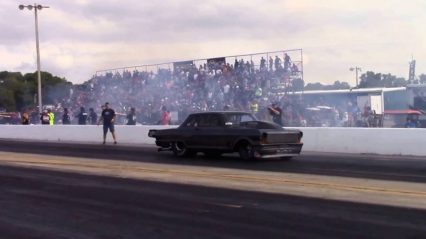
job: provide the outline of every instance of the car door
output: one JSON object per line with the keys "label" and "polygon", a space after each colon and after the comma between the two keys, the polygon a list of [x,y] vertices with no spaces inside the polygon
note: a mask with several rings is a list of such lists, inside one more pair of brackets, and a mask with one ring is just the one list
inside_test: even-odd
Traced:
{"label": "car door", "polygon": [[223,119],[220,114],[209,114],[204,117],[199,131],[200,137],[200,142],[202,143],[202,147],[208,149],[224,149],[226,146],[226,135],[224,123]]}
{"label": "car door", "polygon": [[198,115],[191,115],[179,128],[179,136],[186,145],[191,148],[196,148],[200,146],[200,142],[198,141],[199,135],[198,124],[199,126],[199,119]]}

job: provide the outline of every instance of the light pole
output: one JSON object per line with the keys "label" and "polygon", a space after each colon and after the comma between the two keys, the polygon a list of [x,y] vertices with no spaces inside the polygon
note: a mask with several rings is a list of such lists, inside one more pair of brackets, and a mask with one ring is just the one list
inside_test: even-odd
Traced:
{"label": "light pole", "polygon": [[348,70],[353,71],[355,71],[356,75],[356,84],[355,88],[359,87],[358,86],[358,71],[361,71],[361,68],[359,67],[352,67]]}
{"label": "light pole", "polygon": [[19,9],[23,11],[26,7],[29,11],[30,10],[34,9],[35,15],[35,25],[36,45],[37,63],[38,91],[38,98],[39,112],[41,115],[42,111],[42,102],[41,85],[41,81],[40,62],[39,41],[38,28],[38,17],[37,12],[38,10],[42,10],[44,8],[49,8],[48,6],[44,6],[35,4],[33,5],[19,5]]}

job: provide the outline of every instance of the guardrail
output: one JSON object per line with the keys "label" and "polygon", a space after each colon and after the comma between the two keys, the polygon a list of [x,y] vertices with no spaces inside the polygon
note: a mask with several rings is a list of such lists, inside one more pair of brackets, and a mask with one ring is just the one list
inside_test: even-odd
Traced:
{"label": "guardrail", "polygon": [[[304,135],[303,140],[304,144],[303,151],[340,153],[398,155],[426,156],[426,129],[364,128],[317,128],[307,127],[305,128],[297,128],[303,131]],[[102,143],[102,126],[84,125],[56,125],[52,126],[46,125],[0,125],[0,138],[5,139],[67,142]],[[134,126],[116,125],[117,139],[120,144],[131,144],[135,145],[150,144],[155,144],[154,139],[147,136],[149,129],[157,129],[172,128],[177,126],[154,126],[138,125]],[[111,134],[108,132],[107,141],[112,142]]]}

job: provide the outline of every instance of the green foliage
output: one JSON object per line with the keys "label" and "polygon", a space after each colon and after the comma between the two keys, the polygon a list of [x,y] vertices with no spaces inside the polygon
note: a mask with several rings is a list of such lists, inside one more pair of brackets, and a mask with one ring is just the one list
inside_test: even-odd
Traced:
{"label": "green foliage", "polygon": [[16,109],[16,105],[14,97],[14,92],[11,90],[1,87],[0,90],[0,107],[1,109],[5,109],[7,111],[13,111]]}
{"label": "green foliage", "polygon": [[[23,75],[19,72],[12,72],[2,71],[0,74],[0,108],[4,108],[8,111],[21,111],[26,108],[31,108],[37,105],[36,98],[37,100],[38,87],[37,72]],[[72,83],[66,81],[66,79],[55,76],[47,72],[41,72],[42,86],[43,104],[54,104],[59,99],[67,97],[69,93],[69,88],[72,88]]]}
{"label": "green foliage", "polygon": [[389,73],[387,74],[375,73],[371,71],[368,71],[362,75],[361,76],[361,81],[359,85],[359,88],[365,88],[386,87],[403,87],[407,85],[407,81],[403,78],[401,77],[397,77]]}
{"label": "green foliage", "polygon": [[422,84],[426,84],[426,74],[423,74],[419,75],[419,82]]}
{"label": "green foliage", "polygon": [[334,84],[330,85],[323,85],[320,83],[310,83],[306,85],[305,90],[333,90],[346,89],[350,89],[350,85],[346,82],[335,81]]}

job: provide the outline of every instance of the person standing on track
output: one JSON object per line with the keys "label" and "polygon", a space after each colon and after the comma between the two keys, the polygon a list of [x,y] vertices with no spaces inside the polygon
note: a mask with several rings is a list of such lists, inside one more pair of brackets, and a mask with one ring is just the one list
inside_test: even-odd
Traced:
{"label": "person standing on track", "polygon": [[108,128],[111,133],[114,141],[114,144],[117,144],[114,126],[114,124],[116,116],[115,112],[113,109],[109,108],[109,104],[110,103],[106,102],[102,111],[101,116],[99,119],[98,124],[98,126],[102,120],[103,124],[103,144],[107,143],[106,142],[106,138],[108,130]]}

